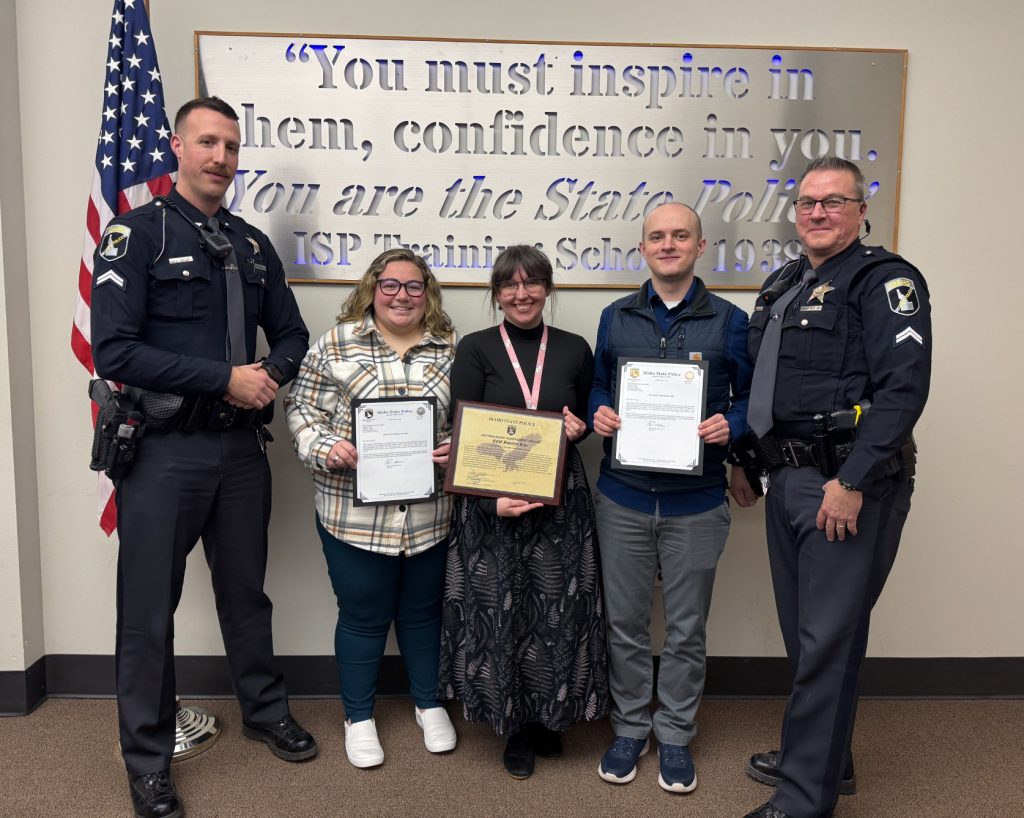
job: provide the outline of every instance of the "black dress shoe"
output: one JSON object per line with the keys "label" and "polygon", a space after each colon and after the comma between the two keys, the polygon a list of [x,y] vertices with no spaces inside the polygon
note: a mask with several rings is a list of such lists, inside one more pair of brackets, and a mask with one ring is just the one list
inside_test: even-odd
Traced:
{"label": "black dress shoe", "polygon": [[318,749],[315,739],[289,714],[280,720],[269,724],[255,725],[243,724],[244,735],[248,738],[265,742],[275,756],[284,760],[295,762],[309,759],[317,755]]}
{"label": "black dress shoe", "polygon": [[523,779],[530,777],[534,771],[535,751],[526,730],[510,735],[507,741],[503,756],[504,769],[514,778]]}
{"label": "black dress shoe", "polygon": [[559,732],[551,730],[539,723],[533,722],[527,724],[525,728],[533,747],[535,754],[543,758],[557,758],[561,756],[563,751],[561,736]]}
{"label": "black dress shoe", "polygon": [[791,818],[788,814],[780,810],[769,803],[766,803],[757,809],[747,814],[744,818]]}
{"label": "black dress shoe", "polygon": [[[767,752],[753,754],[747,764],[746,771],[753,779],[770,786],[776,786],[782,781],[778,771],[778,763],[779,751],[774,750]],[[851,769],[850,773],[841,779],[839,787],[839,795],[851,795],[856,793],[856,781],[855,774]]]}
{"label": "black dress shoe", "polygon": [[129,788],[136,818],[182,818],[185,814],[183,805],[179,799],[168,771],[164,770],[131,778]]}

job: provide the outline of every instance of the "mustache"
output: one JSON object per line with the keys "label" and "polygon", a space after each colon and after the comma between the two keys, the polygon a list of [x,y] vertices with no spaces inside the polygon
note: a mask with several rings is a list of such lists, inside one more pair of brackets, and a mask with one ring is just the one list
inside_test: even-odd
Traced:
{"label": "mustache", "polygon": [[230,178],[232,175],[226,165],[219,163],[210,163],[202,169],[205,171],[215,173],[215,174],[225,178]]}

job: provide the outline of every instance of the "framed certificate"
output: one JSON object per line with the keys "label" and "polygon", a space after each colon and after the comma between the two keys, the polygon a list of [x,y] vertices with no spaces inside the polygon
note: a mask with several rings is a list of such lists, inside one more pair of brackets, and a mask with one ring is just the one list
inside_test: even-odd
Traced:
{"label": "framed certificate", "polygon": [[481,403],[458,401],[453,426],[453,436],[444,490],[452,493],[496,497],[514,497],[551,505],[560,505],[566,445],[563,414],[528,410]]}
{"label": "framed certificate", "polygon": [[612,468],[700,475],[703,470],[704,445],[697,433],[697,427],[704,417],[707,391],[707,361],[620,357],[618,361],[616,410],[621,420],[621,427],[613,434],[611,464]]}
{"label": "framed certificate", "polygon": [[423,502],[437,497],[436,468],[430,453],[436,448],[436,398],[429,396],[421,398],[392,398],[357,400],[352,403],[353,440],[358,456],[354,477],[355,506]]}

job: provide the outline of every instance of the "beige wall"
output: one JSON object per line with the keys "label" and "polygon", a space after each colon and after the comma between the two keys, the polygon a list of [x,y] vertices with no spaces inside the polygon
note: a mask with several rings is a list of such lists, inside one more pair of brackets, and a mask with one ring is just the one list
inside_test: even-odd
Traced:
{"label": "beige wall", "polygon": [[[577,4],[541,2],[428,4],[403,0],[391,6],[312,0],[299,4],[152,0],[152,16],[170,112],[193,94],[193,29],[490,38],[905,48],[910,52],[899,249],[926,273],[932,290],[936,365],[931,402],[918,428],[921,457],[919,488],[899,559],[875,615],[870,652],[878,656],[1024,656],[1020,578],[1024,573],[1024,551],[1016,541],[1022,447],[1017,416],[1024,396],[1014,352],[1020,299],[1018,210],[1023,180],[1015,151],[1024,120],[1013,59],[1024,14],[1016,4],[978,0],[965,26],[963,3],[946,0],[863,0],[858,4],[737,2],[688,4],[657,0],[633,7],[603,1]],[[83,371],[68,348],[85,205],[99,116],[110,0],[16,0],[28,271],[32,364],[35,391],[42,603],[46,653],[112,653],[115,544],[95,527],[94,479],[86,467],[90,438]],[[276,478],[269,590],[276,604],[276,647],[283,654],[330,654],[335,606],[312,524],[311,488],[281,429],[271,454]],[[710,627],[710,653],[755,656],[781,654],[758,510],[735,512],[734,530],[721,565]],[[222,652],[204,564],[194,553],[177,622],[177,651],[186,655]],[[589,291],[562,294],[555,322],[594,340],[598,312],[615,294]],[[344,288],[298,287],[299,303],[314,336],[328,328]],[[488,323],[480,291],[456,290],[446,302],[463,332]],[[6,622],[15,605],[0,586],[0,617]],[[0,501],[10,494],[10,475],[0,470]],[[0,543],[0,560],[6,574],[12,550]],[[5,641],[0,641],[0,669],[9,668]],[[4,215],[21,204],[4,198]],[[741,294],[736,300],[749,311],[752,298]],[[36,479],[19,470],[18,481]]]}

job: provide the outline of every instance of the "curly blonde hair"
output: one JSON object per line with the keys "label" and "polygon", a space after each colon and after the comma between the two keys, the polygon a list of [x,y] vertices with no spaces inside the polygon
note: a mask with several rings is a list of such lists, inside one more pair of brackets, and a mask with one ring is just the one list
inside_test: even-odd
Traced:
{"label": "curly blonde hair", "polygon": [[337,317],[338,323],[361,321],[368,314],[373,314],[374,290],[387,265],[393,262],[402,261],[413,263],[421,272],[425,286],[425,306],[424,323],[427,331],[434,335],[443,336],[452,332],[454,328],[453,322],[443,308],[440,284],[423,259],[406,248],[395,248],[383,252],[374,259],[360,281],[341,306],[341,311]]}

